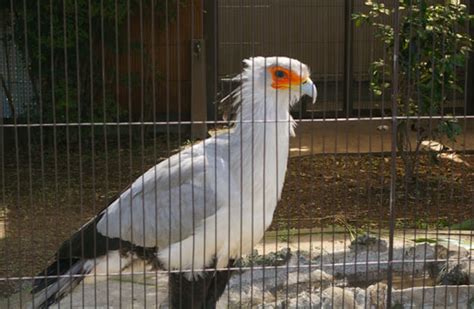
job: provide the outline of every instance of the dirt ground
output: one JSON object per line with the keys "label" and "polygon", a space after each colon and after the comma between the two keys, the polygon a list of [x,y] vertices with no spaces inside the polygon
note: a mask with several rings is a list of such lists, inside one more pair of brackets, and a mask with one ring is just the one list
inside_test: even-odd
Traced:
{"label": "dirt ground", "polygon": [[[1,165],[2,196],[0,200],[0,219],[4,224],[4,237],[0,239],[0,277],[23,276],[35,275],[50,259],[61,242],[112,200],[132,181],[150,167],[179,149],[178,145],[190,143],[183,138],[161,136],[156,139],[142,141],[123,141],[119,144],[115,141],[109,141],[106,148],[100,145],[85,144],[80,148],[55,147],[33,148],[6,149],[6,154]],[[364,155],[317,155],[291,158],[281,202],[276,211],[271,229],[314,228],[330,225],[340,225],[350,228],[367,228],[388,226],[389,214],[390,158],[382,155],[368,154]],[[467,164],[442,161],[433,165],[428,156],[422,157],[417,181],[408,185],[404,184],[402,162],[397,160],[398,171],[395,214],[397,228],[413,228],[442,227],[474,217],[474,155],[467,155],[463,157]],[[0,296],[9,294],[16,288],[0,283]]]}
{"label": "dirt ground", "polygon": [[[289,164],[285,185],[281,200],[275,214],[272,227],[307,228],[330,224],[339,224],[362,228],[373,226],[387,227],[389,223],[390,175],[390,157],[381,155],[364,154],[360,155],[317,155],[291,158]],[[442,160],[435,164],[427,154],[420,158],[420,165],[418,175],[415,181],[408,182],[404,177],[403,162],[397,157],[397,176],[394,214],[397,228],[442,228],[474,217],[474,155],[463,155],[465,164]]]}

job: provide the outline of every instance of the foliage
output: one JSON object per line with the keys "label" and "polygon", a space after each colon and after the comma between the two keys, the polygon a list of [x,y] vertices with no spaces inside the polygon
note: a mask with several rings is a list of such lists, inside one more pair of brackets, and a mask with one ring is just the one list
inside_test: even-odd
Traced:
{"label": "foliage", "polygon": [[428,238],[420,237],[422,238],[417,238],[412,240],[416,243],[420,243],[435,244],[439,241],[438,240],[434,238]]}
{"label": "foliage", "polygon": [[451,229],[456,230],[474,230],[474,219],[469,219],[460,223],[452,225],[451,228]]}
{"label": "foliage", "polygon": [[[284,248],[278,251],[268,253],[265,255],[260,255],[257,250],[253,250],[253,252],[247,256],[241,258],[236,261],[235,266],[238,267],[266,266],[280,266],[285,265],[289,261],[293,254],[290,248]],[[298,252],[295,253],[298,254]]]}
{"label": "foliage", "polygon": [[[400,28],[399,32],[400,46],[398,59],[399,67],[398,77],[399,81],[398,116],[422,116],[445,115],[444,120],[440,121],[437,128],[431,128],[430,123],[416,118],[399,120],[397,141],[398,147],[404,162],[406,175],[410,180],[415,174],[421,142],[426,139],[440,139],[445,137],[453,141],[461,132],[461,128],[455,119],[444,113],[444,106],[447,101],[456,97],[460,98],[463,90],[460,86],[461,81],[459,77],[461,70],[466,63],[468,54],[472,50],[473,40],[466,31],[466,26],[469,22],[474,20],[468,13],[465,5],[452,1],[447,1],[444,5],[440,1],[420,0],[399,0],[400,16],[399,24]],[[353,15],[356,26],[366,24],[374,28],[376,38],[384,44],[387,58],[372,62],[370,69],[370,86],[373,93],[379,97],[392,88],[392,61],[394,53],[394,34],[393,19],[394,9],[387,7],[384,3],[373,1],[365,1],[369,13],[358,13]],[[417,132],[417,138],[415,143],[411,142],[408,135],[411,130]]]}
{"label": "foliage", "polygon": [[[28,72],[35,94],[35,102],[31,102],[31,109],[30,121],[41,121],[45,123],[58,122],[103,122],[128,120],[128,112],[124,109],[119,109],[116,103],[116,79],[121,84],[128,85],[128,79],[133,79],[133,72],[121,77],[115,65],[115,55],[128,52],[128,46],[133,53],[142,47],[137,33],[131,33],[129,42],[126,25],[129,18],[140,13],[149,15],[151,10],[155,15],[156,27],[163,27],[166,20],[171,21],[175,18],[177,5],[182,5],[183,0],[157,1],[149,1],[131,0],[127,1],[105,0],[98,1],[52,0],[50,1],[27,1],[1,2],[0,9],[8,11],[8,17],[2,21],[4,29],[11,27],[13,19],[13,33],[7,39],[15,42],[28,65]],[[101,71],[105,66],[105,73]],[[164,18],[167,13],[168,19]]]}

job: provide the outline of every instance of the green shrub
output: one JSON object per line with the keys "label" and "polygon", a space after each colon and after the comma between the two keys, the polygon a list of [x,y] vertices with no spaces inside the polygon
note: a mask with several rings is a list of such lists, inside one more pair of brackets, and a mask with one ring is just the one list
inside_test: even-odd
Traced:
{"label": "green shrub", "polygon": [[[172,21],[176,18],[177,5],[182,5],[183,0],[155,1],[131,0],[127,1],[105,0],[90,1],[68,0],[53,0],[49,1],[4,1],[0,3],[0,9],[7,13],[8,18],[2,18],[3,29],[11,28],[13,15],[13,34],[4,38],[17,46],[27,65],[29,78],[34,90],[34,102],[24,102],[29,105],[30,122],[56,123],[65,122],[112,122],[129,120],[128,109],[118,108],[116,100],[116,79],[122,86],[127,87],[129,83],[134,86],[134,72],[118,75],[115,65],[115,55],[126,53],[131,50],[133,54],[141,50],[140,33],[131,33],[129,43],[126,24],[128,18],[140,14],[140,2],[144,15],[151,11],[155,14],[155,23],[158,30],[165,25],[165,20]],[[18,122],[25,121],[25,115],[16,115]],[[58,130],[58,143],[64,138],[61,134]],[[104,79],[101,69],[105,65]],[[146,50],[143,57],[149,57]],[[105,59],[103,64],[103,50]]]}
{"label": "green shrub", "polygon": [[[462,97],[463,88],[459,85],[463,82],[460,77],[467,61],[468,54],[472,49],[473,41],[466,30],[469,22],[474,20],[468,13],[466,6],[455,1],[447,1],[444,5],[440,1],[418,0],[399,0],[400,16],[399,24],[400,28],[399,33],[400,45],[398,61],[399,65],[398,77],[399,81],[398,116],[412,116],[412,119],[402,119],[398,120],[397,146],[404,163],[406,176],[410,181],[415,177],[421,144],[422,140],[447,138],[453,141],[461,132],[461,127],[454,118],[444,112],[445,103],[454,97]],[[394,9],[375,1],[365,1],[369,13],[358,13],[353,16],[356,26],[367,24],[375,29],[375,37],[385,45],[387,59],[378,59],[371,64],[370,71],[371,80],[370,85],[372,92],[379,97],[392,88],[392,61],[394,53],[394,36],[393,19]],[[431,127],[430,121],[418,119],[416,116],[442,115],[447,116],[437,124],[436,128]],[[416,142],[412,142],[408,136],[410,131],[417,132]]]}

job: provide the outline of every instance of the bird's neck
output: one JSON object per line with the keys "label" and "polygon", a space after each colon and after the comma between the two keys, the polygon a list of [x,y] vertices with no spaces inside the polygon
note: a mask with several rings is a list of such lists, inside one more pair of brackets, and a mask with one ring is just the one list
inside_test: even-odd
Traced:
{"label": "bird's neck", "polygon": [[[289,113],[289,103],[279,102],[277,98],[269,96],[265,97],[254,96],[254,103],[250,102],[243,102],[240,110],[237,116],[237,123],[230,137],[231,147],[233,161],[232,165],[240,171],[242,169],[244,181],[248,181],[263,182],[266,190],[269,197],[279,197],[282,189],[286,170],[289,148],[289,139],[293,132],[294,121]],[[272,207],[276,206],[276,201],[268,205]]]}
{"label": "bird's neck", "polygon": [[244,93],[244,97],[236,118],[236,124],[234,132],[234,138],[239,139],[239,135],[243,135],[250,140],[263,144],[265,138],[270,138],[270,140],[280,139],[288,145],[289,136],[294,134],[293,128],[294,122],[289,111],[289,98],[283,96],[276,93]]}
{"label": "bird's neck", "polygon": [[259,106],[247,111],[242,107],[242,112],[237,115],[237,122],[231,137],[233,143],[245,143],[241,146],[245,148],[250,145],[246,143],[253,143],[253,147],[257,146],[259,149],[265,145],[265,150],[271,152],[280,150],[284,152],[288,152],[289,137],[294,135],[294,121],[287,109],[283,110],[275,108],[275,105],[270,103],[267,108]]}

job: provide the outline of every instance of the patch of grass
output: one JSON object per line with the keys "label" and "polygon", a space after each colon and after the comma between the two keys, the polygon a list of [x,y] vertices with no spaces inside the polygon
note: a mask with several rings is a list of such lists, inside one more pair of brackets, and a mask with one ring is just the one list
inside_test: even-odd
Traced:
{"label": "patch of grass", "polygon": [[288,242],[289,240],[289,233],[287,232],[282,232],[284,233],[279,234],[281,233],[278,233],[278,240],[282,242]]}
{"label": "patch of grass", "polygon": [[432,244],[437,243],[437,240],[432,238],[418,238],[411,240],[414,241],[416,243],[425,243]]}
{"label": "patch of grass", "polygon": [[432,219],[433,220],[419,219],[414,220],[403,218],[404,219],[398,218],[400,219],[396,219],[395,228],[398,229],[402,229],[413,228],[421,230],[434,229],[441,229],[446,228],[450,226],[450,222],[446,218]]}
{"label": "patch of grass", "polygon": [[276,252],[272,252],[265,255],[259,255],[257,250],[253,250],[252,254],[245,257],[237,260],[235,264],[236,267],[264,266],[281,266],[286,264],[291,257],[292,253],[290,248],[285,248]]}
{"label": "patch of grass", "polygon": [[474,219],[469,219],[460,223],[451,225],[451,229],[460,230],[474,230]]}

